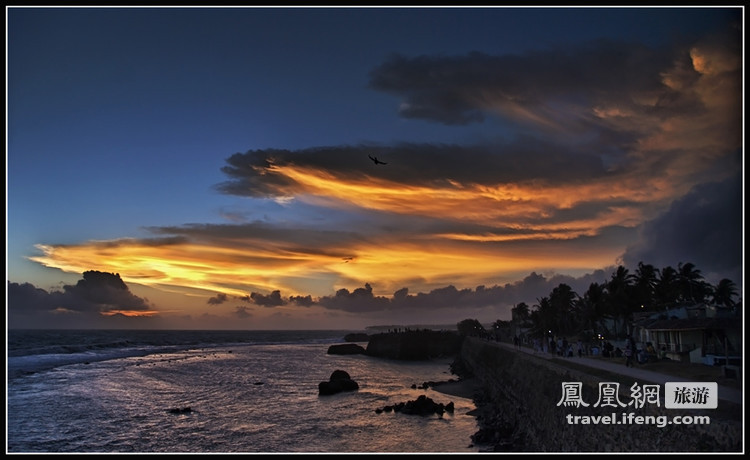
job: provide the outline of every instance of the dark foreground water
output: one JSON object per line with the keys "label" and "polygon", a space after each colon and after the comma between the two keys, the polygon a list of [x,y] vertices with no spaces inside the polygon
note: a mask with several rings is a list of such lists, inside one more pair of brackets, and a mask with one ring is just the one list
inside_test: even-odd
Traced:
{"label": "dark foreground water", "polygon": [[[327,355],[329,345],[343,342],[345,331],[9,331],[7,354],[7,453],[59,452],[63,453],[186,453],[360,453],[479,452],[478,447],[471,447],[471,435],[477,431],[476,419],[466,413],[475,408],[472,401],[430,390],[412,389],[413,384],[451,379],[448,359],[425,362],[403,362],[356,355]],[[422,393],[439,403],[455,402],[455,413],[427,416],[374,412],[378,408],[418,398]],[[318,396],[318,383],[328,379],[335,369],[345,370],[361,386],[357,391],[328,396]],[[170,409],[191,408],[185,413],[172,413]]]}

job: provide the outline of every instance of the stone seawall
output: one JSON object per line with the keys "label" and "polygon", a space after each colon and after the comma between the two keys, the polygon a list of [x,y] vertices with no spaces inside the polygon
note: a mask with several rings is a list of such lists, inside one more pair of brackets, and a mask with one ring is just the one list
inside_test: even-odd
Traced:
{"label": "stone seawall", "polygon": [[409,331],[377,334],[370,336],[365,353],[370,356],[401,360],[423,360],[443,356],[455,356],[461,347],[462,339],[456,331],[442,331],[420,330],[418,331]]}
{"label": "stone seawall", "polygon": [[[710,410],[665,410],[662,401],[659,406],[648,404],[640,408],[593,407],[599,398],[599,382],[618,382],[566,367],[562,364],[505,348],[484,340],[470,337],[463,342],[459,357],[460,363],[482,383],[484,397],[478,402],[480,423],[485,439],[501,433],[501,439],[492,440],[498,450],[530,452],[742,452],[743,427],[740,409],[735,407],[728,411]],[[620,421],[623,414],[630,412],[642,416],[666,416],[665,420],[671,420],[675,415],[686,416],[707,415],[711,417],[710,425],[682,425],[670,424],[665,426],[628,424],[569,424],[566,416],[615,416]],[[581,397],[588,407],[571,407],[557,404],[563,399],[563,382],[581,382]],[[630,389],[621,387],[619,400],[627,404],[630,400]]]}

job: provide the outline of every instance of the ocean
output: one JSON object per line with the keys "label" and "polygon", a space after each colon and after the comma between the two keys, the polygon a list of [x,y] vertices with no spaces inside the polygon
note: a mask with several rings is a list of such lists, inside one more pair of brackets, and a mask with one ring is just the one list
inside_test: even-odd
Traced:
{"label": "ocean", "polygon": [[[478,453],[479,447],[472,445],[471,437],[478,429],[476,418],[468,413],[475,408],[472,400],[414,387],[426,382],[457,378],[449,372],[450,358],[413,362],[398,361],[361,355],[327,355],[329,345],[343,343],[347,331],[185,331],[59,330],[29,331],[9,330],[7,340],[7,453]],[[377,409],[414,399],[423,394],[439,403],[454,402],[455,412],[428,416],[388,412],[376,413]],[[358,390],[326,396],[318,395],[318,383],[328,380],[333,370],[344,370],[360,385]]]}

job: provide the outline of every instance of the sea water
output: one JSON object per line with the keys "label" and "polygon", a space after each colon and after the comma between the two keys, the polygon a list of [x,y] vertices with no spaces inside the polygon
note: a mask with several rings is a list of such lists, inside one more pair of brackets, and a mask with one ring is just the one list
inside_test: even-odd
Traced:
{"label": "sea water", "polygon": [[[345,331],[8,331],[7,356],[7,453],[362,453],[463,453],[480,451],[470,441],[477,428],[476,418],[468,413],[475,408],[472,400],[418,388],[423,382],[450,380],[449,358],[426,361],[398,361],[361,355],[328,355],[328,346],[344,342]],[[426,416],[388,412],[376,413],[377,409],[414,399],[423,394],[439,403],[454,402],[455,412]],[[326,396],[318,395],[318,385],[338,369],[346,371],[360,385],[358,390]]]}

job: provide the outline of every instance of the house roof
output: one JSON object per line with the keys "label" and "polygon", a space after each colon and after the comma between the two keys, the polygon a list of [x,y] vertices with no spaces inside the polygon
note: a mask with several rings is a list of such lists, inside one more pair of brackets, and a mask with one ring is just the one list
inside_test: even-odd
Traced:
{"label": "house roof", "polygon": [[719,329],[739,329],[742,323],[733,318],[709,318],[701,317],[699,318],[686,318],[664,319],[654,319],[650,321],[642,323],[643,328],[654,331],[665,330],[696,330]]}

